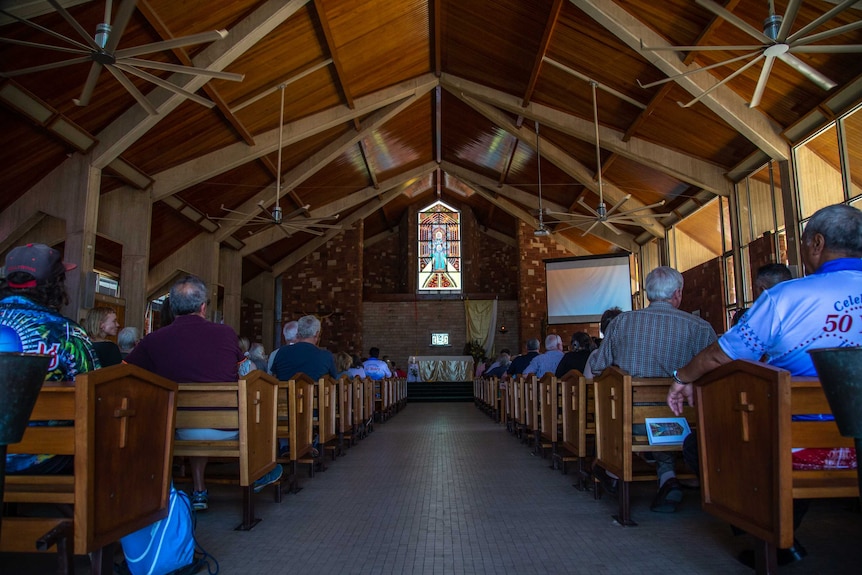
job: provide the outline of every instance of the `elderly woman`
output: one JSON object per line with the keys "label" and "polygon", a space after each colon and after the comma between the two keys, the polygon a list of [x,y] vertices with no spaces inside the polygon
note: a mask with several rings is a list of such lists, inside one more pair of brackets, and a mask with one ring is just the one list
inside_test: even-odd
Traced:
{"label": "elderly woman", "polygon": [[117,341],[120,352],[123,360],[134,348],[141,339],[139,330],[135,327],[129,326],[120,330],[117,336]]}
{"label": "elderly woman", "polygon": [[120,348],[112,341],[107,338],[112,337],[117,338],[119,327],[116,313],[111,307],[99,306],[90,310],[85,321],[85,328],[89,335],[102,368],[122,363],[123,359]]}

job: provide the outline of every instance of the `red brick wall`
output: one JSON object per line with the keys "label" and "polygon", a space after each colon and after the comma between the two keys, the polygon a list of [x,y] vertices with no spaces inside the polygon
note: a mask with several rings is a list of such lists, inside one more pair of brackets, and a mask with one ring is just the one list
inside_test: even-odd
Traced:
{"label": "red brick wall", "polygon": [[262,342],[262,304],[250,299],[244,299],[242,303],[239,335],[247,337],[251,343]]}
{"label": "red brick wall", "polygon": [[758,269],[764,265],[777,262],[774,245],[774,239],[771,233],[765,232],[763,236],[751,242],[748,247],[749,267],[749,276],[746,280],[749,286],[753,286],[753,281]]}
{"label": "red brick wall", "polygon": [[312,314],[321,315],[322,331],[320,345],[334,352],[343,351],[358,353],[362,348],[362,299],[363,253],[362,244],[363,228],[361,221],[329,241],[322,247],[292,267],[284,274],[282,299],[283,321],[295,320],[304,315]]}
{"label": "red brick wall", "polygon": [[517,246],[506,244],[484,233],[478,233],[477,238],[478,254],[476,258],[478,266],[478,291],[484,293],[494,293],[505,299],[516,299],[518,294],[518,274],[519,266]]}
{"label": "red brick wall", "polygon": [[363,274],[363,290],[366,295],[404,293],[406,286],[402,284],[402,274],[406,259],[405,252],[405,246],[400,233],[396,233],[376,242],[364,250],[364,261],[369,262]]}
{"label": "red brick wall", "polygon": [[725,323],[726,319],[725,308],[725,285],[722,259],[718,257],[686,271],[682,274],[684,279],[683,298],[680,306],[681,310],[695,313],[711,324],[718,335],[726,330]]}

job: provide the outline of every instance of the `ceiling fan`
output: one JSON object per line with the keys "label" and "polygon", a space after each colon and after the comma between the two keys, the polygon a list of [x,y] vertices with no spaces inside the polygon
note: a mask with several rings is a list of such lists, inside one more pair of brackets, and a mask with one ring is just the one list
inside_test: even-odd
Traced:
{"label": "ceiling fan", "polygon": [[[540,230],[544,228],[543,213],[551,216],[563,224],[555,229],[561,231],[573,228],[585,229],[581,236],[586,235],[598,225],[603,225],[617,235],[623,234],[621,230],[613,224],[632,225],[641,225],[644,219],[665,217],[666,214],[659,214],[648,212],[653,208],[664,205],[664,200],[652,204],[631,209],[618,211],[627,200],[631,199],[631,194],[627,194],[608,209],[603,196],[603,185],[596,92],[597,82],[591,80],[592,99],[595,130],[596,148],[596,158],[599,202],[595,209],[586,203],[582,197],[578,198],[578,202],[589,214],[543,210],[541,203],[541,171],[539,177],[539,222]],[[538,124],[537,126],[537,154],[538,152]],[[540,235],[538,229],[535,235]]]}
{"label": "ceiling fan", "polygon": [[[272,210],[268,210],[264,201],[258,202],[258,208],[261,213],[252,215],[227,208],[222,204],[221,209],[226,212],[237,215],[234,217],[207,217],[216,222],[231,222],[246,225],[263,224],[263,227],[275,226],[290,238],[295,232],[303,232],[322,237],[326,229],[342,229],[341,225],[323,223],[330,220],[337,220],[340,215],[314,218],[301,216],[308,213],[310,205],[305,205],[285,215],[280,205],[284,110],[285,92],[286,84],[281,84],[279,88],[281,95],[276,182],[275,201]],[[262,229],[249,232],[249,234],[259,233]]]}
{"label": "ceiling fan", "polygon": [[817,70],[794,55],[796,53],[843,53],[862,52],[862,45],[812,45],[813,43],[851,31],[862,26],[862,19],[815,34],[810,33],[839,14],[858,2],[858,0],[844,0],[794,33],[790,33],[803,0],[789,0],[784,16],[775,13],[774,0],[768,0],[768,17],[764,20],[762,32],[752,26],[712,0],[695,0],[698,4],[761,43],[752,45],[647,47],[641,43],[641,50],[656,51],[664,50],[673,51],[747,51],[747,53],[698,69],[647,84],[637,83],[644,89],[698,72],[745,60],[751,60],[713,86],[682,106],[689,107],[719,87],[763,60],[763,65],[749,107],[753,108],[759,105],[776,58],[788,65],[824,90],[835,88],[836,83]]}
{"label": "ceiling fan", "polygon": [[63,42],[67,46],[40,43],[0,37],[0,42],[79,55],[66,60],[15,70],[0,72],[0,76],[13,77],[83,63],[91,63],[91,68],[80,95],[73,103],[83,107],[89,103],[103,68],[107,70],[136,100],[150,115],[157,115],[158,111],[149,100],[126,75],[134,76],[208,107],[214,106],[213,102],[148,72],[143,68],[236,81],[242,81],[243,75],[149,60],[137,57],[176,48],[224,39],[229,33],[225,30],[212,31],[121,49],[117,49],[121,37],[136,8],[136,0],[125,0],[120,4],[112,24],[111,20],[112,0],[106,0],[104,21],[96,26],[95,37],[91,36],[57,0],[46,0],[76,32],[84,42],[71,38],[1,9],[0,13]]}

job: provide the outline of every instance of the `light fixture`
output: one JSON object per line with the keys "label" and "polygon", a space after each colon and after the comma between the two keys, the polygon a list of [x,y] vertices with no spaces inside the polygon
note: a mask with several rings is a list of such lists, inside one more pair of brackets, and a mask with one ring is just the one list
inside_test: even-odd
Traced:
{"label": "light fixture", "polygon": [[603,194],[603,184],[596,91],[597,85],[596,81],[591,81],[593,110],[596,146],[596,170],[598,181],[598,190],[599,202],[595,209],[588,205],[581,196],[577,201],[590,214],[552,211],[548,210],[546,213],[565,223],[557,231],[573,228],[586,228],[581,235],[585,236],[595,227],[601,224],[619,236],[623,232],[613,224],[641,225],[641,219],[658,218],[664,217],[668,214],[657,214],[646,211],[664,205],[664,200],[652,204],[623,211],[616,211],[627,201],[631,198],[631,194],[626,194],[610,208],[605,204]]}

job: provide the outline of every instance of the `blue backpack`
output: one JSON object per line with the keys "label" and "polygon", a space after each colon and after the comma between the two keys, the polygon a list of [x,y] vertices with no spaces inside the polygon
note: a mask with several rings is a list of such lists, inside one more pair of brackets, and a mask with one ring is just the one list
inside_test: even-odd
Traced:
{"label": "blue backpack", "polygon": [[[194,536],[195,520],[189,497],[185,492],[176,490],[172,484],[169,499],[169,511],[167,517],[120,539],[126,561],[126,565],[131,575],[165,575],[197,572],[205,563],[211,575],[218,573],[218,563],[210,556],[204,552],[200,559],[195,559],[195,550],[196,544]],[[210,570],[207,558],[212,558],[215,563],[215,571]]]}

